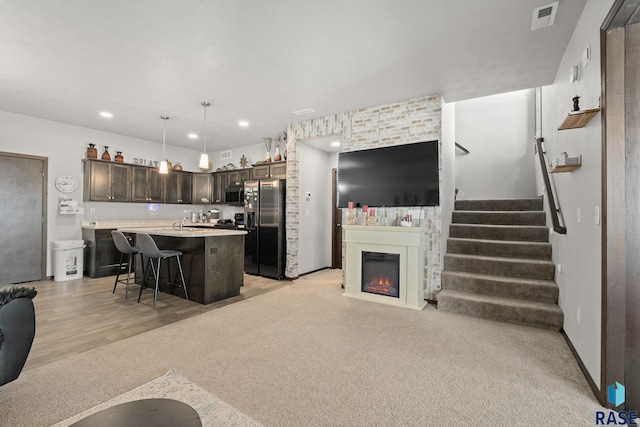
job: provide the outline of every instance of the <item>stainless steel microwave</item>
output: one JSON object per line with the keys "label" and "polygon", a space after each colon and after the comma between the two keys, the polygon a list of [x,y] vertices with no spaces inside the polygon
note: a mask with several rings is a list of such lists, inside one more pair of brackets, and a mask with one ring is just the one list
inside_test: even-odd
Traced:
{"label": "stainless steel microwave", "polygon": [[230,186],[225,189],[225,197],[224,202],[227,204],[236,204],[241,205],[244,201],[244,186]]}

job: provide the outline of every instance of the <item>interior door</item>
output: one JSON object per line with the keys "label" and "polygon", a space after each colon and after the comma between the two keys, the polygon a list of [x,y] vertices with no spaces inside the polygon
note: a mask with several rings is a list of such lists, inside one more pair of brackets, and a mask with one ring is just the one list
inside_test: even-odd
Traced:
{"label": "interior door", "polygon": [[337,171],[334,167],[332,170],[332,204],[333,208],[332,229],[332,263],[331,267],[342,269],[342,213],[341,209],[337,208]]}
{"label": "interior door", "polygon": [[3,201],[0,207],[0,220],[2,224],[0,228],[0,239],[3,243],[0,247],[0,273],[3,283],[17,283],[40,280],[45,276],[45,257],[46,237],[44,218],[46,218],[46,173],[47,159],[40,157],[24,156],[8,153],[0,153],[0,180],[3,184],[0,188],[0,197]]}
{"label": "interior door", "polygon": [[[605,135],[603,161],[603,203],[606,203],[603,219],[603,277],[605,281],[603,289],[602,340],[601,403],[617,410],[640,411],[640,372],[638,368],[638,358],[640,354],[640,263],[640,193],[637,188],[640,177],[640,58],[640,8],[636,0],[616,1],[605,21],[603,62],[605,72],[603,114]],[[625,387],[623,407],[607,402],[609,388],[617,389],[617,381]]]}

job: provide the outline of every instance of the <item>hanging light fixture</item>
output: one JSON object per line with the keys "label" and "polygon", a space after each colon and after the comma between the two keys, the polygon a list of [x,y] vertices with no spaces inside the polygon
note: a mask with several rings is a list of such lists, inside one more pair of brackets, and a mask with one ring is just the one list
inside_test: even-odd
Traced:
{"label": "hanging light fixture", "polygon": [[165,154],[166,136],[166,121],[170,118],[167,116],[162,116],[160,117],[163,121],[163,153],[162,157],[165,158],[165,160],[161,160],[159,169],[159,173],[162,174],[168,174],[168,160],[166,160],[166,158]]}
{"label": "hanging light fixture", "polygon": [[203,152],[200,157],[199,168],[204,172],[208,171],[210,167],[208,155],[206,151],[206,109],[210,106],[210,102],[201,102],[201,104],[204,108],[204,115],[203,134],[202,132],[203,138]]}

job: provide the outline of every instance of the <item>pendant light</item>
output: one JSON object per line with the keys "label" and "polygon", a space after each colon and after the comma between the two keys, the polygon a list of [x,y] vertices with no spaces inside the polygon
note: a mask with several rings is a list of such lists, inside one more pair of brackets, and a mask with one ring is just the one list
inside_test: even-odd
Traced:
{"label": "pendant light", "polygon": [[159,117],[163,120],[163,153],[162,157],[166,159],[165,160],[161,160],[159,169],[159,173],[162,174],[168,174],[168,159],[167,161],[165,156],[166,134],[166,121],[170,118],[167,116],[163,116]]}
{"label": "pendant light", "polygon": [[204,172],[208,171],[210,167],[208,155],[206,151],[206,109],[210,106],[210,102],[202,102],[201,104],[204,108],[204,113],[203,136],[203,152],[200,157],[199,168]]}

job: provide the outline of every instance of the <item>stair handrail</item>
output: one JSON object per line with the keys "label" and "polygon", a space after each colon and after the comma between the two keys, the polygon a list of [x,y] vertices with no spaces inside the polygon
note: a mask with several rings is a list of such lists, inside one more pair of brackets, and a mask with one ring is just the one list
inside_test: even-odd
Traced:
{"label": "stair handrail", "polygon": [[470,154],[469,150],[461,145],[459,143],[455,142],[455,147],[459,148],[465,154]]}
{"label": "stair handrail", "polygon": [[559,208],[557,207],[553,191],[545,158],[547,153],[542,148],[542,143],[545,139],[541,137],[536,137],[536,143],[541,169],[543,179],[550,207],[550,210],[554,231],[560,234],[567,234],[567,228],[560,224],[560,218],[561,213]]}

